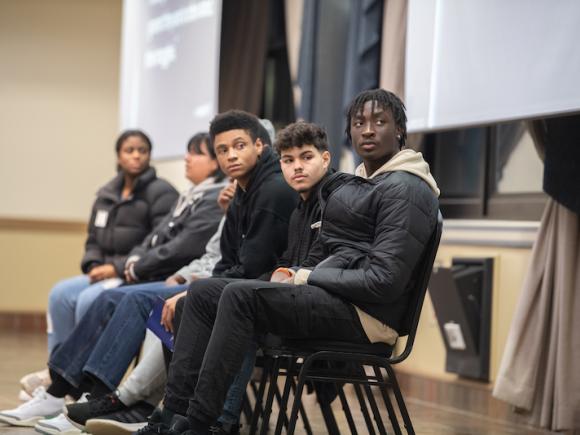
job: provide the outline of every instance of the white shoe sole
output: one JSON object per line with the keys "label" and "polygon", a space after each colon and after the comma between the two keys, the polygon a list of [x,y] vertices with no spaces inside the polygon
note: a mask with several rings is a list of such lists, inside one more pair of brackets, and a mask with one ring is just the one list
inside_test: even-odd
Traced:
{"label": "white shoe sole", "polygon": [[82,431],[76,428],[70,428],[64,431],[63,431],[56,427],[39,423],[34,427],[35,431],[41,433],[49,435],[59,435],[57,434],[72,435],[81,434]]}
{"label": "white shoe sole", "polygon": [[83,425],[72,420],[68,415],[67,409],[65,406],[63,413],[67,420],[76,428],[82,431],[86,431],[86,429],[85,425]]}
{"label": "white shoe sole", "polygon": [[35,416],[25,420],[20,420],[16,418],[5,415],[0,415],[0,422],[5,423],[12,426],[27,427],[33,427],[41,420],[52,417],[54,416]]}
{"label": "white shoe sole", "polygon": [[135,432],[147,425],[147,422],[137,423],[129,424],[131,423],[122,423],[114,420],[106,419],[92,419],[87,421],[85,431],[94,435],[127,435]]}

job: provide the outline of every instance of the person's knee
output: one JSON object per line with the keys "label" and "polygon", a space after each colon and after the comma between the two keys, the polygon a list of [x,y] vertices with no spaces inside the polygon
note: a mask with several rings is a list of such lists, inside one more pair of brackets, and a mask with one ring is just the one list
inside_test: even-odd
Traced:
{"label": "person's knee", "polygon": [[112,307],[116,306],[123,295],[112,290],[103,291],[101,288],[89,287],[88,290],[81,292],[78,297],[75,312],[77,323],[83,315],[88,311],[93,304],[103,307]]}
{"label": "person's knee", "polygon": [[187,306],[196,306],[201,304],[204,305],[209,301],[215,298],[215,290],[213,286],[211,281],[202,280],[198,280],[192,282],[187,291],[184,303],[186,307]]}
{"label": "person's knee", "polygon": [[224,289],[221,296],[220,301],[220,305],[224,307],[240,307],[245,306],[253,300],[254,294],[254,289],[245,282],[235,282],[227,285]]}
{"label": "person's knee", "polygon": [[122,301],[123,304],[130,304],[135,305],[141,307],[146,307],[149,311],[151,307],[151,303],[155,301],[158,297],[155,293],[151,292],[143,291],[132,291],[126,293],[123,298]]}
{"label": "person's knee", "polygon": [[66,279],[59,282],[50,290],[48,300],[49,307],[56,307],[61,305],[69,301],[74,301],[77,297],[76,293],[70,284],[70,279]]}

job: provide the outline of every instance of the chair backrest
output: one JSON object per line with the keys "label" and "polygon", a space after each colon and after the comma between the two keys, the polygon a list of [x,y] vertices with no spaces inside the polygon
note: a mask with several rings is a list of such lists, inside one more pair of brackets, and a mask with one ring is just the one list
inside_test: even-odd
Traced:
{"label": "chair backrest", "polygon": [[414,309],[410,309],[403,321],[401,331],[402,335],[407,335],[407,341],[404,349],[399,355],[389,357],[390,364],[395,364],[400,362],[407,358],[412,349],[425,296],[439,245],[442,232],[443,220],[441,213],[438,212],[436,228],[433,233],[421,260],[418,264],[415,272],[417,277],[415,287],[411,292],[410,305],[408,306]]}

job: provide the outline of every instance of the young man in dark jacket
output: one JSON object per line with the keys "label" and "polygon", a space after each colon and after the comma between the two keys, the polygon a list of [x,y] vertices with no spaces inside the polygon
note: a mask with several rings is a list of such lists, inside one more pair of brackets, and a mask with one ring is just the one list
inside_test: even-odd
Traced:
{"label": "young man in dark jacket", "polygon": [[352,102],[347,119],[347,132],[363,162],[359,172],[370,179],[350,176],[333,183],[332,175],[321,187],[322,219],[319,239],[328,257],[310,272],[304,268],[290,278],[291,284],[242,281],[228,284],[217,298],[206,292],[191,293],[190,306],[194,320],[190,327],[196,337],[191,350],[189,382],[195,389],[187,411],[188,422],[177,429],[187,428],[190,434],[207,434],[221,411],[225,394],[256,334],[268,332],[287,337],[337,340],[367,343],[378,341],[394,343],[401,314],[412,307],[404,306],[413,284],[413,274],[436,226],[438,209],[437,188],[421,155],[411,150],[400,150],[404,145],[406,133],[406,119],[403,103],[394,94],[381,90],[363,92]]}
{"label": "young man in dark jacket", "polygon": [[[286,181],[300,196],[301,200],[292,213],[287,231],[288,246],[275,266],[270,264],[269,272],[262,274],[262,279],[282,280],[287,277],[287,267],[299,265],[306,259],[318,233],[318,223],[320,219],[320,208],[318,204],[318,189],[323,179],[327,176],[330,160],[326,135],[323,129],[313,124],[297,123],[289,126],[280,133],[275,147],[280,154],[280,165]],[[208,292],[218,297],[224,286],[235,280],[229,279],[214,279],[194,283],[190,288],[185,302],[174,355],[169,374],[163,411],[157,411],[152,418],[148,427],[143,429],[143,433],[159,430],[168,430],[172,423],[179,423],[179,414],[184,415],[188,405],[188,399],[193,393],[193,386],[189,381],[194,375],[186,364],[192,357],[189,353],[194,345],[195,335],[190,328],[192,310],[188,303],[190,294],[194,292]],[[227,405],[220,419],[221,433],[235,433],[242,399],[254,362],[253,346],[246,354],[243,366],[227,396]],[[283,234],[272,234],[269,243],[276,243],[275,239],[285,239]],[[277,271],[272,274],[273,267],[278,267]],[[237,408],[231,403],[238,403]],[[231,413],[236,408],[238,413]]]}

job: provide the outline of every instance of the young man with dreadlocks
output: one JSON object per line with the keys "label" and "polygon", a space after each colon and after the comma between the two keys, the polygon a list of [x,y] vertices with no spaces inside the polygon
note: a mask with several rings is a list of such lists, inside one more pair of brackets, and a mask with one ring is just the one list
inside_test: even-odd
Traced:
{"label": "young man with dreadlocks", "polygon": [[226,285],[218,302],[201,292],[192,295],[191,306],[196,313],[195,324],[191,326],[197,337],[189,365],[196,391],[189,401],[187,430],[188,434],[208,434],[221,412],[227,390],[256,334],[268,332],[284,337],[348,341],[358,343],[384,342],[394,344],[400,322],[409,309],[409,296],[413,281],[413,273],[436,226],[438,209],[438,189],[420,153],[405,149],[406,121],[404,105],[398,97],[384,89],[362,92],[348,108],[346,132],[363,161],[356,175],[335,174],[328,177],[320,188],[322,219],[319,240],[327,258],[311,270],[301,269],[286,283],[241,280]]}

